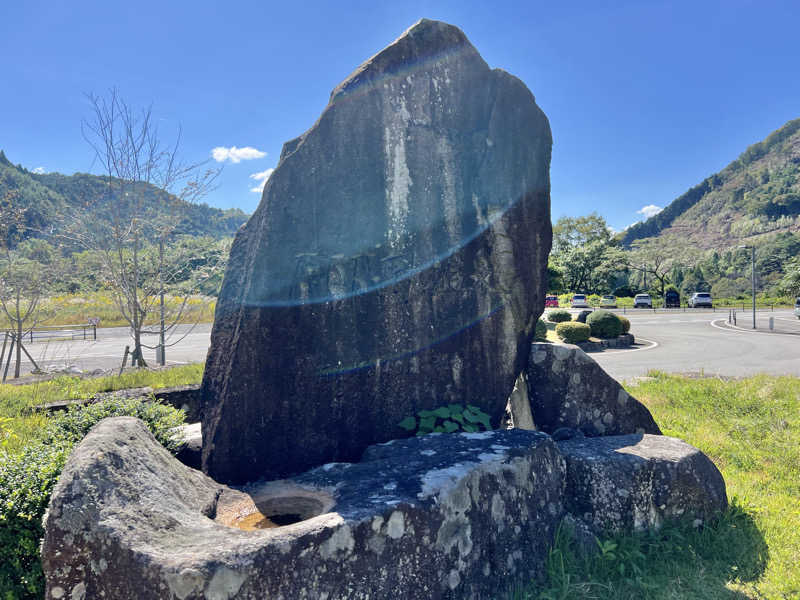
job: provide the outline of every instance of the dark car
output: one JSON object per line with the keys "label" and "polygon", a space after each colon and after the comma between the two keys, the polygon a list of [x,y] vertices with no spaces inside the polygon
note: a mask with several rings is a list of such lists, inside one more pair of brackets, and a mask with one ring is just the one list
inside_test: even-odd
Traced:
{"label": "dark car", "polygon": [[674,290],[669,290],[665,292],[664,299],[664,308],[680,308],[680,296],[678,292]]}

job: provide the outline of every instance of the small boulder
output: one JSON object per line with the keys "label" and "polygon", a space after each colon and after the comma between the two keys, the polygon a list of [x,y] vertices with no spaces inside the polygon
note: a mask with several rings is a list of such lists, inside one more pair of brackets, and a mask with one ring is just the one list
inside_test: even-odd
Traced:
{"label": "small boulder", "polygon": [[562,427],[581,429],[586,436],[598,435],[619,435],[633,433],[661,434],[661,432],[647,408],[628,393],[591,358],[577,346],[566,344],[533,343],[526,370],[530,403],[533,420],[539,430],[551,433]]}
{"label": "small boulder", "polygon": [[585,523],[597,534],[608,532],[657,529],[666,520],[688,519],[698,525],[724,510],[727,505],[726,487],[722,475],[710,459],[697,449],[677,438],[649,435],[626,435],[591,438],[575,438],[557,443],[567,463],[567,480],[565,492],[565,504],[568,512]]}

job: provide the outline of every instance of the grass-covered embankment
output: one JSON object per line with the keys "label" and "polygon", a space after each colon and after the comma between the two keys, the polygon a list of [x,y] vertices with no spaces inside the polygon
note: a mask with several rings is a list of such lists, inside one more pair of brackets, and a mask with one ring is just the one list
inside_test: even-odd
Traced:
{"label": "grass-covered embankment", "polygon": [[136,371],[119,376],[94,379],[63,378],[25,385],[0,385],[0,599],[40,599],[44,592],[44,581],[39,554],[40,541],[43,535],[42,520],[54,485],[73,447],[81,441],[91,427],[108,416],[134,416],[143,420],[158,440],[172,451],[178,449],[170,430],[184,422],[183,412],[166,405],[137,398],[125,399],[110,399],[84,406],[73,406],[68,411],[53,415],[31,412],[34,406],[42,403],[81,398],[103,391],[146,386],[157,388],[198,382],[202,374],[202,365],[193,365],[162,371]]}
{"label": "grass-covered embankment", "polygon": [[588,559],[579,557],[563,537],[551,554],[545,591],[532,587],[515,595],[519,598],[608,599],[687,599],[760,598],[789,599],[800,598],[800,378],[761,376],[726,381],[715,378],[696,379],[653,373],[653,378],[628,387],[628,391],[647,405],[665,434],[680,437],[708,454],[725,476],[731,508],[718,521],[697,531],[689,526],[670,526],[655,534],[620,536],[602,541],[600,553]]}
{"label": "grass-covered embankment", "polygon": [[34,406],[61,401],[88,398],[97,393],[137,387],[150,387],[154,389],[200,383],[204,368],[204,364],[192,364],[161,370],[140,370],[128,371],[119,376],[94,378],[60,377],[46,381],[20,385],[0,384],[0,449],[10,452],[14,452],[24,447],[41,436],[47,425],[48,417],[46,413],[31,411]]}

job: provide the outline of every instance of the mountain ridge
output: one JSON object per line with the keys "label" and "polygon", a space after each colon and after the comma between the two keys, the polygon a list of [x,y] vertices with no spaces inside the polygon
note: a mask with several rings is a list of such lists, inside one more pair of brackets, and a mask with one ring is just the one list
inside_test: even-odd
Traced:
{"label": "mountain ridge", "polygon": [[800,232],[800,118],[788,122],[761,141],[751,145],[733,161],[720,171],[711,175],[674,200],[659,213],[626,229],[617,236],[623,247],[630,247],[635,241],[678,234],[701,249],[728,247],[744,242],[752,242],[765,235],[787,232]]}
{"label": "mountain ridge", "polygon": [[[12,202],[18,202],[25,210],[26,237],[45,237],[56,229],[61,222],[88,212],[90,206],[93,218],[107,218],[114,198],[108,196],[108,176],[79,173],[68,175],[55,172],[49,173],[35,173],[11,162],[4,151],[0,149],[0,200],[10,197]],[[181,217],[175,233],[195,236],[204,235],[220,238],[232,236],[250,216],[239,209],[219,209],[203,203],[190,203],[179,199],[150,184],[141,183],[134,186],[130,190],[142,194],[143,207],[152,216],[166,215],[163,206],[176,205],[181,208]]]}

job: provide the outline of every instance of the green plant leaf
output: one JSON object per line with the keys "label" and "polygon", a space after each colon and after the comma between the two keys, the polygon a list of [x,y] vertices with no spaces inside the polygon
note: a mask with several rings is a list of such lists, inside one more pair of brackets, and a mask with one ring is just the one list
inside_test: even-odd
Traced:
{"label": "green plant leaf", "polygon": [[433,414],[442,419],[446,419],[450,417],[450,411],[448,407],[444,406],[434,409]]}
{"label": "green plant leaf", "polygon": [[456,431],[460,429],[459,425],[453,421],[447,420],[442,425],[444,429],[447,433],[451,433]]}
{"label": "green plant leaf", "polygon": [[465,419],[471,423],[480,423],[481,419],[480,415],[474,414],[475,413],[469,411],[465,411],[464,416]]}
{"label": "green plant leaf", "polygon": [[463,425],[464,421],[464,416],[460,413],[451,413],[451,414],[450,418],[458,423]]}
{"label": "green plant leaf", "polygon": [[409,416],[404,419],[398,423],[398,426],[408,431],[412,431],[416,429],[417,423],[416,418]]}
{"label": "green plant leaf", "polygon": [[467,407],[470,410],[476,413],[478,413],[482,412],[481,408],[478,407],[473,405],[468,404]]}
{"label": "green plant leaf", "polygon": [[443,433],[445,432],[445,428],[441,426],[438,426],[434,428],[433,432],[439,433]]}
{"label": "green plant leaf", "polygon": [[435,425],[436,417],[430,416],[432,417],[420,418],[419,429],[421,431],[428,432],[432,431]]}
{"label": "green plant leaf", "polygon": [[462,405],[458,404],[450,404],[449,403],[448,408],[450,410],[451,414],[462,414],[465,409],[466,408]]}
{"label": "green plant leaf", "polygon": [[464,431],[468,432],[473,433],[478,431],[478,429],[475,425],[464,424],[463,427]]}
{"label": "green plant leaf", "polygon": [[416,414],[422,418],[428,418],[434,415],[433,411],[427,410],[421,410]]}

